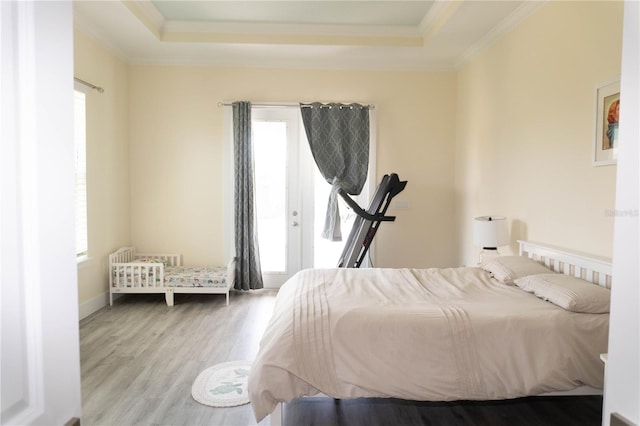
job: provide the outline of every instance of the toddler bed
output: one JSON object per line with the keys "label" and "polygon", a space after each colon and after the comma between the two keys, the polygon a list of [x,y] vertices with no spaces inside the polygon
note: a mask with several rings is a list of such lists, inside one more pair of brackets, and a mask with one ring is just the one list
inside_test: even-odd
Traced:
{"label": "toddler bed", "polygon": [[226,304],[229,305],[229,292],[234,283],[235,271],[235,259],[231,260],[226,267],[214,267],[182,266],[180,254],[159,254],[137,253],[133,247],[124,247],[109,255],[109,275],[110,305],[113,305],[113,293],[164,293],[167,306],[174,306],[174,293],[226,294]]}

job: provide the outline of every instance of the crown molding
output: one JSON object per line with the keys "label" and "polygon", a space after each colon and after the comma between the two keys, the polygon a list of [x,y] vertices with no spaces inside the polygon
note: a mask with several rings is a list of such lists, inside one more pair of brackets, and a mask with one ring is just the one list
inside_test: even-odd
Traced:
{"label": "crown molding", "polygon": [[396,47],[423,47],[423,41],[418,27],[410,26],[374,26],[265,23],[238,23],[187,21],[167,21],[150,0],[138,0],[128,1],[120,0],[144,26],[162,42],[253,44],[272,44],[295,45],[303,44],[316,45],[367,46]]}
{"label": "crown molding", "polygon": [[184,66],[230,68],[305,70],[359,71],[388,72],[428,72],[441,73],[456,72],[454,68],[446,64],[414,64],[410,65],[376,61],[365,65],[349,63],[343,61],[305,62],[293,59],[280,59],[276,61],[266,63],[260,60],[255,61],[250,58],[238,59],[232,59],[209,56],[204,56],[197,59],[166,59],[132,58],[129,64],[133,66],[160,66],[179,67]]}
{"label": "crown molding", "polygon": [[339,25],[302,24],[264,23],[236,23],[181,21],[167,21],[162,28],[165,33],[177,32],[194,33],[198,32],[207,33],[232,34],[242,33],[253,34],[288,35],[334,35],[341,36],[386,37],[420,37],[421,35],[418,28],[413,26],[373,26]]}
{"label": "crown molding", "polygon": [[157,31],[161,32],[166,24],[166,20],[164,17],[150,0],[134,0],[130,1],[120,0],[124,3],[131,3],[135,4],[140,11],[150,22]]}
{"label": "crown molding", "polygon": [[162,34],[161,42],[204,43],[239,44],[282,45],[335,46],[368,47],[388,47],[411,48],[419,48],[423,46],[423,39],[416,37],[382,37],[326,35],[307,35],[299,34],[283,35],[279,34],[217,33],[202,32],[198,33],[178,32],[168,32]]}
{"label": "crown molding", "polygon": [[[94,40],[120,60],[129,64],[184,65],[267,68],[400,70],[446,72],[458,70],[522,22],[547,1],[526,1],[500,22],[486,35],[461,54],[451,60],[423,57],[421,53],[458,11],[465,1],[457,0],[437,0],[423,17],[419,25],[374,27],[370,26],[319,24],[232,23],[222,22],[215,23],[190,21],[166,21],[150,0],[117,1],[119,9],[128,11],[133,19],[149,31],[148,35],[162,44],[183,43],[192,45],[190,50],[203,52],[192,58],[173,59],[165,54],[155,59],[142,52],[133,53],[121,48],[109,39],[105,28],[92,24],[90,13],[85,17],[74,9],[74,28]],[[377,52],[385,58],[377,58],[368,54],[361,57],[361,63],[354,63],[350,55],[341,55],[344,62],[303,60],[300,54],[291,59],[285,55],[277,62],[258,54],[266,63],[259,63],[259,59],[250,54],[244,58],[242,53],[225,58],[213,53],[209,56],[209,49],[196,48],[197,44],[217,44],[222,49],[231,49],[233,45],[246,45],[239,52],[249,52],[253,45],[263,45],[272,49],[305,45],[328,49],[336,49],[340,52],[349,47],[380,48]],[[383,54],[397,49],[397,61],[389,60],[389,56]],[[210,52],[220,51],[217,47]]]}
{"label": "crown molding", "polygon": [[126,7],[158,40],[161,40],[164,23],[164,19],[153,5],[148,0],[137,0],[129,1],[121,0],[120,3]]}
{"label": "crown molding", "polygon": [[479,55],[520,24],[549,0],[540,0],[538,1],[528,1],[524,2],[515,10],[504,19],[497,24],[493,29],[471,46],[459,57],[454,66],[455,70],[461,68]]}
{"label": "crown molding", "polygon": [[74,30],[79,32],[91,39],[115,57],[123,62],[128,63],[130,62],[125,52],[117,47],[97,30],[95,26],[91,25],[83,14],[74,9],[73,12],[73,24]]}
{"label": "crown molding", "polygon": [[432,38],[455,13],[460,5],[462,4],[462,0],[444,0],[440,1],[435,1],[433,5],[421,21],[418,27],[418,30],[425,40],[425,44],[428,39]]}

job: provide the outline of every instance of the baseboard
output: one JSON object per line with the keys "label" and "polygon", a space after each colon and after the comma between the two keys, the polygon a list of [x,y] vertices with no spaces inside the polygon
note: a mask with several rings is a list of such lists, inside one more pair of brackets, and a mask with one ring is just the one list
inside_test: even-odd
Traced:
{"label": "baseboard", "polygon": [[[105,292],[79,305],[79,320],[81,320],[96,312],[104,307],[109,305],[109,292]],[[121,294],[114,294],[113,297],[114,301],[123,295]]]}

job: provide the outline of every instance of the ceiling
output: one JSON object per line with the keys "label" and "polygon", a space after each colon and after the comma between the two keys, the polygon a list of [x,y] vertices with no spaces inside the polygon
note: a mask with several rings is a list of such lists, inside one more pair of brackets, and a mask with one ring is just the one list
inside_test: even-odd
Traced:
{"label": "ceiling", "polygon": [[267,0],[249,1],[192,1],[160,0],[110,1],[76,0],[74,4],[74,26],[129,63],[337,69],[366,69],[451,70],[463,65],[495,40],[517,25],[538,7],[543,1],[504,0],[500,1],[471,0],[403,1],[317,1],[307,0],[271,1]]}

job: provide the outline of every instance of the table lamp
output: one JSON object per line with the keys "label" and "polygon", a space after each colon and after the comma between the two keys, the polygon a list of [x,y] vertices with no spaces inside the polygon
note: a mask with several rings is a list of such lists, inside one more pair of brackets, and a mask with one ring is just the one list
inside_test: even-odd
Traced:
{"label": "table lamp", "polygon": [[499,256],[498,247],[509,244],[509,233],[508,231],[506,217],[502,216],[482,216],[474,218],[473,237],[474,245],[482,247],[479,258],[479,264],[491,258]]}

